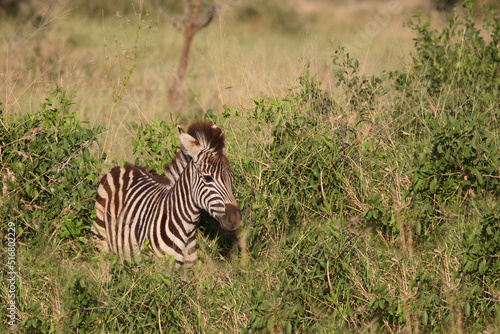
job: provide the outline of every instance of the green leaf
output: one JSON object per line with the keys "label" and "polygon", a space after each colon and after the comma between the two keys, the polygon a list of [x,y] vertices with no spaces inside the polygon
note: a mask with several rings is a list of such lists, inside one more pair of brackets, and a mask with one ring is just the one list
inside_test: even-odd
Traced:
{"label": "green leaf", "polygon": [[475,174],[479,185],[482,186],[484,184],[484,180],[482,175],[480,171],[474,168],[474,172]]}
{"label": "green leaf", "polygon": [[421,314],[421,322],[423,326],[427,325],[428,321],[428,315],[427,311],[423,310]]}
{"label": "green leaf", "polygon": [[435,178],[434,177],[429,186],[429,191],[432,195],[433,194],[436,188],[437,183],[437,179]]}
{"label": "green leaf", "polygon": [[480,264],[478,269],[478,273],[481,275],[483,275],[485,271],[486,266],[487,264],[485,259],[483,259]]}
{"label": "green leaf", "polygon": [[471,309],[469,302],[466,302],[464,306],[464,312],[467,317],[470,317]]}

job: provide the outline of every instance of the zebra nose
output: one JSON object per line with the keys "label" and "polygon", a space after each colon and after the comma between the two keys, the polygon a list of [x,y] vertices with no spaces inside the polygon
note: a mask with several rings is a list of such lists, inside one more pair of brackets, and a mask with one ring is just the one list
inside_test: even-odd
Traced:
{"label": "zebra nose", "polygon": [[223,220],[223,224],[222,224],[225,229],[229,231],[232,231],[238,228],[241,224],[242,218],[241,213],[239,209],[236,205],[228,203],[226,203],[225,206],[225,215]]}

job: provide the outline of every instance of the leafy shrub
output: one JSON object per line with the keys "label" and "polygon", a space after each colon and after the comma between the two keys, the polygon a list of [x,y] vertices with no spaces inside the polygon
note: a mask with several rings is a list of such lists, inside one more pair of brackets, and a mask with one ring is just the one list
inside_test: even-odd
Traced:
{"label": "leafy shrub", "polygon": [[[115,259],[105,272],[109,277],[108,282],[96,281],[84,273],[78,273],[69,284],[65,293],[67,297],[64,301],[64,309],[68,316],[63,328],[67,331],[79,331],[91,333],[97,330],[101,332],[132,331],[138,333],[148,333],[152,331],[160,331],[159,318],[161,316],[161,322],[169,326],[163,329],[172,332],[178,332],[186,329],[186,322],[199,331],[200,327],[196,323],[195,316],[190,309],[189,295],[194,293],[192,284],[185,285],[181,284],[179,276],[171,272],[162,272],[165,267],[165,263],[151,263],[138,264],[118,261]],[[158,270],[158,264],[164,267]]]}
{"label": "leafy shrub", "polygon": [[2,181],[2,192],[0,214],[2,225],[12,221],[16,224],[18,241],[29,241],[40,235],[52,234],[55,229],[58,238],[69,238],[75,241],[75,245],[80,245],[86,242],[85,235],[94,205],[95,187],[98,176],[98,159],[92,153],[92,146],[103,128],[86,128],[83,122],[77,120],[75,112],[70,112],[70,108],[75,102],[67,98],[62,90],[56,89],[41,107],[39,112],[32,115],[26,114],[17,119],[2,116],[2,126],[0,130],[0,159],[2,166],[0,173]]}
{"label": "leafy shrub", "polygon": [[355,136],[355,143],[358,143],[357,152],[353,159],[352,175],[344,180],[343,189],[349,188],[353,199],[351,205],[357,209],[361,214],[359,218],[387,235],[396,235],[399,231],[400,227],[396,219],[396,211],[393,190],[400,186],[388,170],[400,169],[394,163],[406,158],[399,152],[405,149],[401,144],[392,140],[393,135],[391,127],[394,121],[391,117],[387,117],[386,108],[393,106],[391,99],[393,98],[389,91],[391,80],[385,72],[378,75],[367,76],[361,73],[359,62],[348,54],[343,47],[339,47],[332,58],[336,70],[335,75],[338,80],[337,87],[341,88],[346,101],[338,108],[348,115],[354,115],[349,131]]}
{"label": "leafy shrub", "polygon": [[497,295],[500,287],[500,259],[498,255],[500,254],[500,206],[493,209],[485,209],[479,225],[479,231],[474,231],[472,227],[468,226],[463,236],[463,250],[461,253],[462,257],[459,269],[454,275],[456,276],[461,275],[461,286],[465,296],[464,313],[470,324],[478,323],[482,324],[487,323],[488,319],[494,318],[500,322],[500,306],[491,297]]}
{"label": "leafy shrub", "polygon": [[413,174],[412,182],[406,194],[411,193],[417,216],[422,218],[423,225],[416,223],[416,234],[426,234],[436,226],[431,221],[435,216],[439,222],[440,212],[444,211],[443,206],[447,206],[458,198],[469,199],[478,196],[499,196],[500,182],[497,165],[500,160],[500,155],[494,135],[486,130],[473,125],[465,126],[444,112],[443,117],[446,118],[445,128],[434,135],[431,141],[432,149],[428,151],[420,145],[415,152],[416,167]]}
{"label": "leafy shrub", "polygon": [[164,121],[158,121],[154,120],[151,124],[135,124],[131,127],[137,132],[132,141],[133,153],[138,155],[135,162],[136,165],[145,166],[156,171],[158,173],[163,173],[164,167],[178,153],[177,143],[178,145],[177,125],[180,125],[177,120],[172,119],[168,124]]}
{"label": "leafy shrub", "polygon": [[427,268],[421,265],[418,268],[414,278],[410,282],[409,287],[409,291],[414,289],[418,297],[416,302],[417,304],[415,308],[419,312],[418,317],[421,328],[428,332],[438,333],[442,332],[446,325],[449,315],[449,309],[446,308],[444,292],[444,283],[439,276],[430,274]]}
{"label": "leafy shrub", "polygon": [[[431,140],[425,140],[416,146],[414,154],[415,167],[411,183],[404,196],[410,195],[419,221],[415,226],[415,232],[419,235],[431,236],[433,230],[441,225],[444,217],[445,207],[458,198],[464,200],[480,196],[498,196],[500,189],[498,166],[500,161],[499,144],[497,136],[498,126],[497,118],[499,110],[498,97],[500,86],[500,71],[498,64],[500,53],[497,47],[500,28],[500,19],[496,17],[485,20],[484,28],[491,33],[492,39],[489,43],[485,41],[469,15],[462,22],[456,16],[448,16],[449,24],[441,33],[429,30],[429,23],[420,17],[417,23],[410,23],[410,27],[417,32],[416,45],[412,69],[421,81],[410,80],[407,73],[401,73],[396,83],[403,77],[408,84],[401,86],[407,99],[414,102],[422,90],[411,85],[421,85],[427,97],[422,103],[434,113],[422,113],[407,123],[422,132],[430,134]],[[435,103],[442,106],[440,112],[434,108]],[[471,9],[470,4],[466,4],[467,10]]]}
{"label": "leafy shrub", "polygon": [[460,18],[456,10],[453,15],[447,15],[448,25],[440,32],[429,29],[430,21],[426,20],[420,15],[415,23],[411,21],[407,24],[417,35],[415,42],[415,52],[413,56],[413,68],[423,80],[422,84],[430,95],[437,97],[440,92],[459,90],[470,93],[463,96],[458,103],[462,105],[468,99],[471,107],[475,107],[474,103],[484,103],[483,99],[473,99],[470,92],[478,93],[484,96],[493,94],[493,97],[497,95],[500,82],[498,67],[500,59],[500,53],[498,49],[500,26],[500,19],[496,16],[485,19],[483,27],[491,38],[490,42],[485,41],[476,27],[471,14],[473,4],[465,1],[464,6],[466,10],[464,17]]}
{"label": "leafy shrub", "polygon": [[97,297],[96,285],[82,277],[83,278],[76,279],[71,283],[68,289],[69,295],[74,297],[72,298],[68,298],[64,303],[64,307],[71,315],[71,319],[67,318],[72,322],[68,326],[79,330],[85,332],[97,325],[100,321],[99,317],[103,313],[98,311],[100,304]]}
{"label": "leafy shrub", "polygon": [[[283,242],[283,252],[278,255],[279,260],[273,267],[268,269],[277,278],[270,283],[271,287],[266,284],[254,284],[244,287],[248,290],[247,311],[249,315],[246,325],[242,330],[243,333],[260,332],[271,333],[275,332],[292,333],[300,332],[313,333],[323,330],[328,327],[332,330],[346,328],[346,324],[340,326],[347,318],[351,326],[356,324],[355,310],[365,304],[364,298],[348,286],[360,277],[355,272],[366,270],[366,265],[356,250],[363,247],[360,238],[352,234],[341,231],[330,223],[317,226],[309,226],[305,228],[306,234],[300,228],[289,234]],[[309,315],[314,313],[318,316],[313,320]],[[334,324],[337,319],[339,324]]]}
{"label": "leafy shrub", "polygon": [[327,217],[334,212],[340,212],[346,207],[343,186],[345,178],[353,177],[352,164],[356,151],[350,142],[345,125],[336,118],[337,113],[336,106],[326,92],[320,89],[319,83],[307,73],[299,78],[300,87],[291,90],[285,98],[279,100],[271,99],[254,99],[255,108],[242,112],[226,106],[224,114],[218,115],[210,113],[206,116],[218,124],[239,124],[229,135],[237,140],[242,130],[252,137],[249,141],[237,143],[241,159],[231,162],[236,175],[235,191],[250,231],[248,246],[251,254],[257,254],[263,249],[270,246],[267,240],[277,241],[286,236],[290,227],[302,225],[307,221]]}
{"label": "leafy shrub", "polygon": [[388,90],[384,87],[385,73],[382,77],[374,75],[368,76],[360,74],[359,61],[350,57],[349,53],[346,53],[344,47],[340,47],[334,51],[333,64],[338,68],[334,75],[338,78],[337,87],[341,86],[346,96],[347,108],[354,112],[359,113],[359,116],[370,116],[386,94]]}
{"label": "leafy shrub", "polygon": [[366,306],[368,313],[368,317],[378,320],[374,325],[374,329],[395,328],[400,328],[406,324],[406,318],[403,311],[403,307],[401,299],[401,296],[392,296],[386,284],[379,284],[372,288],[370,292],[374,296],[370,302]]}
{"label": "leafy shrub", "polygon": [[[483,28],[490,36],[485,40],[480,30],[476,26],[471,14],[473,5],[469,2],[464,2],[465,12],[462,19],[455,10],[454,15],[447,15],[449,25],[441,31],[430,30],[430,21],[420,16],[414,21],[409,21],[408,26],[416,33],[415,44],[415,51],[412,55],[413,60],[409,70],[399,70],[390,74],[396,94],[394,98],[392,117],[397,120],[397,131],[415,133],[417,141],[430,133],[432,136],[445,126],[438,116],[444,113],[449,114],[441,120],[447,122],[448,116],[456,119],[461,126],[474,125],[491,128],[497,123],[492,121],[498,112],[498,106],[500,82],[500,70],[499,66],[500,54],[498,48],[500,28],[500,20],[496,14],[484,19]],[[412,112],[406,113],[407,108],[400,108],[405,105],[410,106]]]}
{"label": "leafy shrub", "polygon": [[[398,120],[398,130],[416,134],[414,138],[402,135],[414,147],[410,184],[403,194],[403,199],[408,199],[415,215],[414,232],[427,247],[450,236],[450,232],[460,228],[462,219],[466,220],[467,226],[458,243],[457,254],[461,259],[460,266],[451,277],[462,277],[463,314],[467,320],[467,326],[475,331],[495,319],[499,320],[498,309],[486,296],[496,290],[497,262],[492,252],[498,252],[496,231],[498,226],[497,213],[487,208],[488,214],[478,214],[477,203],[496,203],[500,193],[500,144],[498,138],[498,129],[500,78],[498,39],[500,20],[497,15],[484,19],[483,29],[490,34],[490,39],[484,39],[471,16],[472,6],[470,2],[464,2],[465,18],[460,18],[457,13],[448,17],[448,25],[440,32],[429,30],[430,23],[420,17],[409,25],[417,34],[411,71],[391,73],[396,91],[397,106],[403,102],[414,106],[409,114],[394,109],[393,114]],[[438,332],[443,330],[443,320],[450,315],[449,310],[441,312],[436,310],[443,307],[445,298],[442,293],[445,284],[423,273],[415,280],[422,305],[421,324],[426,330]],[[474,224],[480,215],[479,226]]]}

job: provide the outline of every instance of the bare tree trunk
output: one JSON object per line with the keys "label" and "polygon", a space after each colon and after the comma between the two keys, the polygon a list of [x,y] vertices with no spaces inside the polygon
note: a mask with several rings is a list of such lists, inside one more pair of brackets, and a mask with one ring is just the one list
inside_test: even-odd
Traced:
{"label": "bare tree trunk", "polygon": [[168,101],[169,105],[173,105],[175,101],[180,101],[180,88],[185,77],[188,64],[188,60],[191,44],[194,37],[197,32],[207,26],[212,20],[216,12],[215,6],[213,6],[208,10],[204,19],[200,24],[198,21],[199,12],[204,0],[187,0],[190,15],[186,24],[185,24],[183,33],[184,39],[180,61],[173,79],[173,81],[168,91]]}

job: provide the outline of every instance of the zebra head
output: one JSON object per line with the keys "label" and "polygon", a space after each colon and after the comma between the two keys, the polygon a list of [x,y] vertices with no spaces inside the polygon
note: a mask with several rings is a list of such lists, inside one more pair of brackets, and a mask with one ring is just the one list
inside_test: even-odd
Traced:
{"label": "zebra head", "polygon": [[218,220],[223,228],[229,231],[235,230],[241,225],[242,217],[232,191],[232,187],[234,176],[228,160],[224,154],[225,150],[225,137],[220,128],[207,122],[192,123],[186,132],[178,127],[183,152],[192,158],[191,162],[193,165],[192,172],[192,188],[193,194],[198,206],[209,213],[213,217]]}

